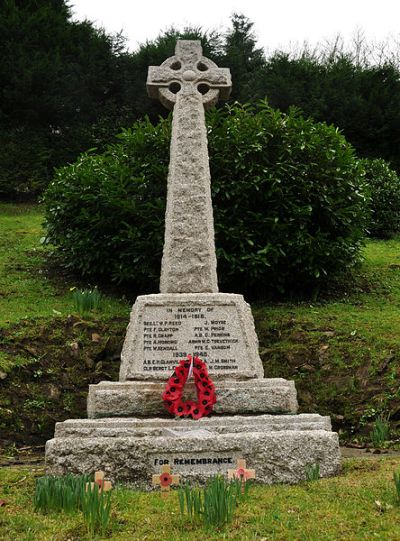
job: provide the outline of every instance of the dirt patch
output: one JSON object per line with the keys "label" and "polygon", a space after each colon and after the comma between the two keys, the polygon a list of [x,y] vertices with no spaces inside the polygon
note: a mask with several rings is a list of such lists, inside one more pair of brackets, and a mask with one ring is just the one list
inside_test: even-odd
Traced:
{"label": "dirt patch", "polygon": [[343,441],[348,441],[357,436],[361,438],[368,438],[374,421],[381,411],[390,421],[394,437],[400,428],[400,395],[398,385],[398,375],[400,375],[400,345],[389,350],[385,358],[375,359],[368,344],[360,336],[341,333],[334,330],[334,326],[320,328],[310,323],[298,321],[293,317],[286,316],[270,325],[260,314],[256,322],[260,345],[260,354],[263,361],[266,377],[280,377],[295,381],[298,397],[300,412],[318,413],[331,416],[334,429],[339,432]]}
{"label": "dirt patch", "polygon": [[41,444],[53,436],[55,422],[74,417],[85,417],[88,385],[103,380],[116,380],[118,376],[121,349],[125,333],[126,322],[125,318],[114,318],[108,321],[93,320],[85,321],[73,316],[66,318],[57,318],[49,322],[45,320],[25,321],[12,328],[0,331],[0,351],[3,357],[8,359],[12,367],[2,371],[2,379],[0,383],[0,445],[5,448],[15,445],[19,446]]}
{"label": "dirt patch", "polygon": [[386,449],[377,449],[363,448],[345,447],[341,447],[341,454],[342,458],[366,458],[393,457],[400,457],[400,450]]}

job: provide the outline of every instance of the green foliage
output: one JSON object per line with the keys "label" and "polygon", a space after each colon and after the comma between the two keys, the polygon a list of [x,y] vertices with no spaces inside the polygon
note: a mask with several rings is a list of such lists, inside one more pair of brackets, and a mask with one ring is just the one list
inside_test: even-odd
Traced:
{"label": "green foliage", "polygon": [[111,512],[111,491],[104,491],[99,489],[98,485],[94,484],[93,485],[89,484],[87,489],[84,493],[81,504],[82,512],[85,524],[86,524],[89,535],[93,536],[97,532],[103,535],[105,534],[110,524]]}
{"label": "green foliage", "polygon": [[2,91],[0,98],[0,119],[3,137],[0,147],[0,197],[31,195],[41,191],[48,183],[54,166],[72,161],[80,151],[107,142],[120,127],[121,118],[130,123],[134,117],[126,112],[122,80],[126,78],[126,55],[123,51],[123,41],[120,36],[110,36],[87,21],[80,22],[72,21],[71,7],[63,0],[27,0],[23,2],[15,0],[4,0],[0,6],[1,57],[0,76]]}
{"label": "green foliage", "polygon": [[214,180],[214,199],[219,272],[232,287],[239,288],[245,273],[247,285],[263,293],[270,287],[282,293],[292,291],[303,292],[317,289],[327,280],[353,267],[357,260],[363,233],[365,199],[361,191],[361,177],[352,148],[334,127],[304,119],[292,109],[287,116],[259,101],[257,110],[250,106],[228,108],[227,113],[215,110],[209,115],[210,133],[211,175]]}
{"label": "green foliage", "polygon": [[[234,520],[224,531],[204,531],[202,523],[180,518],[177,494],[174,489],[168,499],[162,500],[156,491],[146,492],[130,490],[125,487],[113,491],[112,500],[118,514],[115,527],[103,536],[94,537],[99,541],[200,541],[252,541],[264,539],[278,541],[331,541],[335,540],[360,541],[376,539],[380,541],[399,541],[400,535],[399,507],[384,504],[385,512],[381,512],[374,502],[379,498],[384,502],[395,503],[394,495],[393,472],[399,470],[399,457],[372,457],[368,459],[343,459],[343,475],[312,484],[312,488],[304,484],[289,485],[285,484],[266,485],[256,484],[252,486],[247,501],[237,507]],[[33,512],[32,503],[32,487],[37,468],[8,466],[0,468],[1,498],[6,500],[7,506],[1,509],[1,541],[68,541],[87,541],[91,539],[84,530],[80,514],[59,514],[45,515]]]}
{"label": "green foliage", "polygon": [[[304,119],[292,110],[287,116],[272,109],[263,100],[255,106],[228,106],[223,110],[213,110],[208,115],[210,157],[219,276],[221,289],[263,294],[307,293],[320,287],[328,280],[352,268],[358,260],[363,234],[365,199],[361,190],[361,174],[352,149],[335,128]],[[90,279],[110,278],[115,282],[133,283],[139,291],[157,290],[163,239],[166,182],[170,133],[170,118],[153,127],[147,119],[119,135],[119,144],[112,145],[102,154],[85,153],[71,166],[59,169],[45,196],[48,240],[55,245],[68,266]]]}
{"label": "green foliage", "polygon": [[69,474],[62,477],[50,476],[45,476],[40,478],[36,481],[34,497],[33,501],[35,510],[45,513],[58,512],[63,511],[67,513],[73,513],[81,509],[85,495],[85,487],[90,478],[88,475],[77,476]]}
{"label": "green foliage", "polygon": [[91,484],[91,480],[89,475],[76,476],[69,474],[62,477],[50,476],[45,476],[40,478],[36,481],[34,499],[33,498],[34,509],[43,513],[48,513],[57,512],[74,513],[81,510],[89,534],[93,535],[98,532],[104,535],[110,524],[111,510],[111,492],[99,490],[98,484]]}
{"label": "green foliage", "polygon": [[396,495],[397,502],[400,503],[400,471],[395,471],[393,474],[393,480],[395,485]]}
{"label": "green foliage", "polygon": [[183,486],[178,488],[178,496],[181,515],[185,516],[185,511],[191,520],[199,520],[201,516],[203,511],[203,507],[202,490],[197,487],[192,487],[187,481]]}
{"label": "green foliage", "polygon": [[[306,116],[338,126],[357,151],[361,157],[382,158],[388,160],[400,171],[400,163],[398,151],[400,140],[398,127],[400,120],[400,88],[399,65],[389,58],[385,59],[383,52],[376,51],[376,55],[384,59],[381,64],[371,65],[365,61],[360,61],[356,44],[353,51],[348,52],[338,49],[334,42],[325,53],[321,48],[311,52],[305,47],[296,55],[275,51],[268,60],[265,70],[259,72],[261,97],[266,94],[271,105],[285,112],[292,106],[299,107]],[[370,51],[366,55],[369,59],[373,56]]]}
{"label": "green foliage", "polygon": [[307,466],[305,471],[306,479],[309,482],[318,481],[320,478],[320,465],[317,463],[313,464],[311,464]]}
{"label": "green foliage", "polygon": [[246,496],[248,492],[248,483],[245,482],[246,492],[242,495],[242,482],[237,479],[227,481],[223,476],[217,475],[209,479],[204,489],[196,487],[192,487],[187,483],[182,487],[178,489],[178,493],[181,516],[187,514],[191,520],[197,520],[201,519],[206,528],[221,528],[232,521],[238,502]]}
{"label": "green foliage", "polygon": [[264,82],[261,75],[265,72],[266,60],[264,50],[256,47],[256,39],[253,33],[253,24],[245,15],[234,13],[231,18],[232,27],[226,33],[224,37],[223,48],[219,64],[230,69],[233,83],[230,101],[253,101],[259,98],[265,97],[268,93],[265,88],[260,87]]}
{"label": "green foliage", "polygon": [[75,309],[79,314],[83,316],[87,315],[91,311],[96,310],[100,307],[102,296],[98,289],[96,287],[92,289],[87,289],[81,290],[74,288],[72,293],[72,297]]}
{"label": "green foliage", "polygon": [[376,159],[372,160],[366,159],[361,162],[365,170],[365,178],[370,200],[369,204],[370,208],[370,221],[368,227],[369,234],[373,237],[380,238],[390,238],[400,232],[400,179],[396,172],[391,168],[389,164],[382,159]]}
{"label": "green foliage", "polygon": [[383,447],[388,440],[390,436],[390,425],[388,417],[381,415],[376,418],[373,424],[372,430],[370,435],[371,441],[374,447],[379,448]]}
{"label": "green foliage", "polygon": [[46,219],[48,239],[55,244],[68,266],[78,270],[83,276],[109,278],[116,282],[133,282],[142,290],[154,290],[159,276],[163,237],[163,224],[165,209],[166,183],[170,134],[170,120],[162,120],[154,128],[148,119],[137,123],[133,129],[123,130],[119,137],[120,144],[111,145],[104,154],[84,153],[73,165],[58,170],[46,193]]}

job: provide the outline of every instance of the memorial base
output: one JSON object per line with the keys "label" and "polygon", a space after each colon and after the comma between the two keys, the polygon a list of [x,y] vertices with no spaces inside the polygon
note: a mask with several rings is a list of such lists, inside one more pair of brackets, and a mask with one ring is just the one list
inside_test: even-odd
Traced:
{"label": "memorial base", "polygon": [[[284,413],[297,413],[298,408],[296,391],[294,382],[279,378],[269,379],[255,379],[242,381],[232,380],[227,380],[218,382],[217,401],[213,409],[214,414]],[[160,398],[165,388],[165,382],[130,381],[132,382],[102,382],[98,384],[89,386],[88,405],[88,418],[115,417],[135,417],[168,416],[163,403]],[[193,383],[188,383],[184,393],[191,397],[195,397],[195,387]]]}
{"label": "memorial base", "polygon": [[295,483],[306,479],[306,470],[317,463],[322,477],[337,475],[340,469],[340,453],[337,433],[331,432],[330,418],[313,414],[295,415],[271,415],[231,416],[203,418],[199,421],[166,419],[105,419],[69,420],[56,425],[55,438],[46,443],[46,459],[47,473],[58,475],[69,473],[88,473],[102,469],[112,481],[128,482],[149,489],[152,475],[160,471],[162,465],[169,464],[174,472],[181,474],[183,480],[203,482],[209,477],[218,473],[225,474],[229,468],[234,468],[238,458],[246,459],[248,467],[255,469],[257,481],[267,484],[276,483]]}

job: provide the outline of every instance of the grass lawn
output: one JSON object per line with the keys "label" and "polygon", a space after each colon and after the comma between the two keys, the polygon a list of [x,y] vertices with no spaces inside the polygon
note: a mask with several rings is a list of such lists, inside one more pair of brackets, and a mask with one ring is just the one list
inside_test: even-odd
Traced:
{"label": "grass lawn", "polygon": [[[270,487],[255,485],[250,489],[248,499],[239,505],[233,523],[221,531],[205,531],[200,524],[193,524],[186,518],[181,518],[176,490],[166,499],[160,497],[159,493],[146,493],[118,487],[112,492],[112,527],[106,536],[100,536],[96,539],[160,541],[234,540],[239,541],[340,541],[398,541],[400,537],[400,507],[395,495],[395,488],[392,480],[393,472],[400,470],[400,459],[387,458],[379,459],[369,459],[345,460],[343,476],[293,486],[277,485]],[[89,539],[81,513],[43,515],[33,510],[32,501],[35,478],[44,474],[41,469],[2,468],[0,472],[0,499],[6,500],[7,505],[0,508],[0,528],[2,541],[75,541]]]}
{"label": "grass lawn", "polygon": [[[76,283],[65,283],[64,279],[53,273],[49,276],[44,267],[43,262],[48,249],[41,244],[44,233],[42,226],[43,215],[38,205],[0,204],[0,327],[14,323],[22,319],[45,317],[49,318],[67,315],[73,311],[73,307],[70,288],[76,286]],[[127,315],[130,308],[126,301],[111,297],[105,297],[102,306],[108,317],[115,315]]]}

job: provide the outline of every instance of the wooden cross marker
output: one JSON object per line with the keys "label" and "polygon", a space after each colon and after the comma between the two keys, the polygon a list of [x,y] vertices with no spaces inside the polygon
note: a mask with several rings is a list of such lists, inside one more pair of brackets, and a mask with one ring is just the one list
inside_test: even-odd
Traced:
{"label": "wooden cross marker", "polygon": [[256,474],[254,469],[246,469],[246,460],[242,459],[238,459],[237,462],[236,469],[228,469],[228,479],[232,479],[234,478],[238,479],[242,481],[242,492],[244,489],[244,485],[248,479],[255,479]]}
{"label": "wooden cross marker", "polygon": [[176,474],[171,474],[171,468],[168,464],[161,467],[161,474],[154,474],[152,478],[152,485],[155,486],[159,485],[161,489],[161,494],[164,498],[170,491],[171,485],[178,485],[180,481],[180,475]]}
{"label": "wooden cross marker", "polygon": [[104,492],[108,491],[112,489],[112,485],[111,481],[105,480],[105,473],[102,471],[97,471],[94,475],[94,482],[88,483],[86,485],[86,492],[88,489],[90,484],[90,486],[93,491],[93,489],[96,484],[99,488],[99,492]]}

